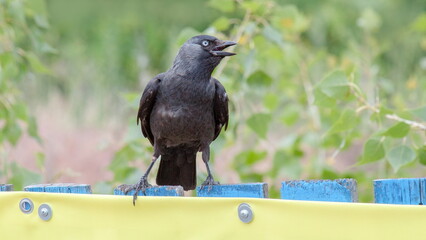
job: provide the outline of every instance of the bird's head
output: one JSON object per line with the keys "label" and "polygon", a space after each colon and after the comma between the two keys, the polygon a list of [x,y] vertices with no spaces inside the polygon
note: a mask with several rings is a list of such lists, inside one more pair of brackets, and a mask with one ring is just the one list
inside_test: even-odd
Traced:
{"label": "bird's head", "polygon": [[223,57],[235,55],[235,53],[228,52],[224,51],[223,50],[238,43],[231,41],[224,41],[220,40],[215,37],[207,35],[199,35],[194,37],[193,37],[186,42],[185,45],[191,45],[194,54],[198,54],[204,57],[218,57],[223,58]]}
{"label": "bird's head", "polygon": [[179,51],[175,61],[174,65],[179,65],[179,67],[183,67],[188,70],[192,68],[197,69],[201,67],[208,69],[212,71],[220,62],[224,57],[236,55],[235,53],[223,51],[229,47],[237,44],[236,42],[230,41],[226,41],[220,40],[213,36],[205,35],[199,35],[191,38],[185,42]]}

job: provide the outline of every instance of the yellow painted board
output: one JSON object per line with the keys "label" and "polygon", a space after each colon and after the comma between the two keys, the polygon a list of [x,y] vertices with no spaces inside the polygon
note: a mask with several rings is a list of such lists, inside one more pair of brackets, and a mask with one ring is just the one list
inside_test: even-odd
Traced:
{"label": "yellow painted board", "polygon": [[[232,198],[168,197],[139,197],[134,208],[130,196],[69,194],[19,192],[0,192],[0,239],[30,239],[34,240],[61,239],[235,239],[304,239],[327,240],[374,239],[399,240],[403,239],[426,240],[426,208],[422,206],[319,202],[282,200],[275,199]],[[240,221],[236,212],[240,203],[248,203],[255,214],[253,221],[247,224]],[[49,204],[53,211],[53,218],[48,221],[41,220],[36,210],[43,202]],[[30,198],[36,207],[31,214],[24,214],[19,207],[19,201],[24,198]]]}

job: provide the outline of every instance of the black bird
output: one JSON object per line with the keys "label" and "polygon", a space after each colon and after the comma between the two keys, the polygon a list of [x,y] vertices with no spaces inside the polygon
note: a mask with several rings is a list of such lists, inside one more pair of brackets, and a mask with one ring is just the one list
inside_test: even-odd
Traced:
{"label": "black bird", "polygon": [[149,139],[154,148],[152,161],[147,170],[138,183],[134,185],[124,185],[118,186],[126,195],[128,191],[135,190],[133,201],[134,205],[139,190],[145,191],[150,185],[147,180],[148,175],[156,160],[161,156],[160,164],[156,179],[157,185],[180,185],[186,190],[196,189],[196,152],[202,152],[202,159],[206,166],[208,175],[201,187],[219,184],[215,182],[208,164],[210,155],[210,143],[217,138],[222,128],[227,128],[228,122],[228,99],[225,89],[219,81],[211,76],[212,72],[224,57],[236,55],[222,50],[237,43],[230,41],[223,41],[209,35],[200,35],[191,38],[183,44],[178,53],[171,68],[167,72],[159,74],[148,83],[142,95],[136,121],[141,123],[141,129],[144,136]]}

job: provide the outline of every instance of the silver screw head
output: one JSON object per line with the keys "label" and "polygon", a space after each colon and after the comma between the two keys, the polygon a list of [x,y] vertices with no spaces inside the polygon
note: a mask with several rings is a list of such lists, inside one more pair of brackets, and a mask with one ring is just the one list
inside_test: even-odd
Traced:
{"label": "silver screw head", "polygon": [[19,206],[21,211],[26,214],[30,214],[33,210],[34,209],[34,205],[32,201],[30,200],[31,199],[26,198],[22,199],[19,203]]}
{"label": "silver screw head", "polygon": [[240,211],[240,215],[242,219],[243,218],[246,219],[249,215],[249,211],[246,209],[244,209]]}
{"label": "silver screw head", "polygon": [[253,211],[251,209],[250,205],[246,203],[243,203],[239,205],[238,210],[238,215],[240,220],[245,223],[250,223],[253,219]]}
{"label": "silver screw head", "polygon": [[42,204],[38,209],[38,214],[41,219],[45,221],[49,221],[52,218],[53,212],[51,208],[48,204]]}
{"label": "silver screw head", "polygon": [[48,214],[48,209],[47,208],[43,208],[40,210],[40,214],[43,216],[47,216]]}

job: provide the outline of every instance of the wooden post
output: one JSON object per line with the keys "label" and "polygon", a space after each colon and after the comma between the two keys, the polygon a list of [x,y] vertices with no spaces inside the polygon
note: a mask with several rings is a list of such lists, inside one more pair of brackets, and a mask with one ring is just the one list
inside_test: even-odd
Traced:
{"label": "wooden post", "polygon": [[281,198],[289,200],[300,200],[319,201],[342,202],[357,202],[357,192],[356,181],[353,179],[337,179],[335,180],[298,180],[286,181],[282,182],[281,193]]}
{"label": "wooden post", "polygon": [[384,179],[374,180],[374,189],[375,201],[376,203],[395,204],[421,205],[423,205],[425,201],[426,195],[426,178],[407,178],[403,179]]}
{"label": "wooden post", "polygon": [[[146,195],[144,194],[140,191],[138,192],[138,196],[183,196],[184,192],[183,188],[180,186],[152,186],[154,187],[147,188],[145,194],[146,192]],[[114,195],[125,195],[122,191],[116,188],[114,190]],[[133,190],[129,192],[128,191],[127,195],[133,195],[135,191]]]}
{"label": "wooden post", "polygon": [[266,183],[250,183],[246,184],[224,185],[213,185],[210,190],[208,186],[201,189],[201,187],[197,187],[196,192],[197,190],[197,196],[202,197],[236,197],[259,198],[267,198],[268,194],[268,187]]}
{"label": "wooden post", "polygon": [[11,184],[0,184],[0,192],[3,191],[12,191],[13,189],[13,185]]}
{"label": "wooden post", "polygon": [[61,193],[71,193],[86,194],[90,194],[92,193],[90,185],[86,184],[63,183],[57,183],[55,184],[42,184],[32,185],[24,187],[24,191],[33,192],[42,192]]}

